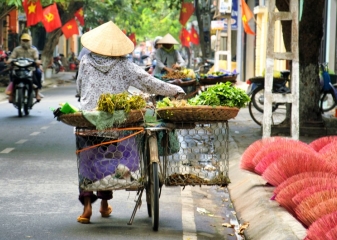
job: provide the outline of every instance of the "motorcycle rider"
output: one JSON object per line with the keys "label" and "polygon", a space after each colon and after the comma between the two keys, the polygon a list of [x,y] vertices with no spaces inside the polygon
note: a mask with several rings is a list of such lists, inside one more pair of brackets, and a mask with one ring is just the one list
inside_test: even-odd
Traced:
{"label": "motorcycle rider", "polygon": [[[35,62],[37,67],[39,67],[40,63],[38,50],[36,48],[32,47],[31,41],[31,37],[28,33],[24,33],[21,37],[21,45],[15,48],[14,49],[6,63],[8,64],[11,63],[13,59],[20,58],[20,57],[33,59]],[[39,94],[39,89],[43,88],[42,87],[41,80],[42,79],[37,77],[35,73],[33,75],[33,81],[37,86],[36,90],[35,88],[35,93],[36,101],[40,101],[41,100],[41,96]],[[13,90],[12,92],[9,96],[9,102],[12,103],[13,101]]]}

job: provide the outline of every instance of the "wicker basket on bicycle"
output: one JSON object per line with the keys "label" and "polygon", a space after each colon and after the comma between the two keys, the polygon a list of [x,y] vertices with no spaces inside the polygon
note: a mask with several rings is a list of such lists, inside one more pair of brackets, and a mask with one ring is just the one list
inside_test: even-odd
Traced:
{"label": "wicker basket on bicycle", "polygon": [[[90,128],[95,126],[85,118],[81,112],[76,112],[78,113],[74,113],[64,114],[59,117],[59,120],[68,125],[76,127],[85,127]],[[123,122],[123,126],[127,126],[136,124],[144,121],[145,111],[147,110],[144,109],[140,110],[131,110],[127,115],[127,119]]]}
{"label": "wicker basket on bicycle", "polygon": [[211,122],[209,123],[216,122],[222,122],[236,117],[239,111],[239,108],[222,106],[213,107],[211,106],[187,106],[183,107],[166,107],[157,109],[157,116],[161,119],[172,122]]}

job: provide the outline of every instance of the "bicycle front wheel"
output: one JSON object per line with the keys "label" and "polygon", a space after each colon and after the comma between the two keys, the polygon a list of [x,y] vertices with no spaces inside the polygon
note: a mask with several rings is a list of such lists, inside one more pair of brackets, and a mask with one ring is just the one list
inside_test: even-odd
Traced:
{"label": "bicycle front wheel", "polygon": [[147,179],[146,190],[147,206],[148,214],[152,219],[152,227],[154,231],[157,231],[159,226],[159,185],[158,162],[159,158],[158,156],[158,152],[157,137],[153,135],[149,137],[147,144],[148,143],[146,162],[147,166]]}
{"label": "bicycle front wheel", "polygon": [[154,231],[158,231],[159,223],[159,184],[158,167],[158,163],[155,162],[150,165],[152,165],[151,168],[150,183],[151,189],[151,208],[152,222],[152,226]]}

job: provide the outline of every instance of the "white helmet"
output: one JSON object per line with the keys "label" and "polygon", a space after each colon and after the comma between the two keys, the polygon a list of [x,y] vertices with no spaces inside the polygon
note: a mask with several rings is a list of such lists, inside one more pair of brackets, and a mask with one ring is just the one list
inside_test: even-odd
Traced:
{"label": "white helmet", "polygon": [[157,45],[156,47],[158,41],[163,38],[161,36],[157,36],[154,40],[154,48],[157,49]]}

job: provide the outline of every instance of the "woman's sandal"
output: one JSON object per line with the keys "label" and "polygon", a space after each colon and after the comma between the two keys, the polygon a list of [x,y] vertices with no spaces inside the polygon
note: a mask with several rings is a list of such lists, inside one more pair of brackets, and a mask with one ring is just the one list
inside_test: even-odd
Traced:
{"label": "woman's sandal", "polygon": [[112,208],[109,204],[108,209],[109,210],[104,211],[100,210],[99,212],[100,212],[102,217],[106,218],[109,217],[112,212]]}
{"label": "woman's sandal", "polygon": [[77,218],[77,221],[83,224],[86,224],[90,223],[90,218],[87,218],[80,216]]}

